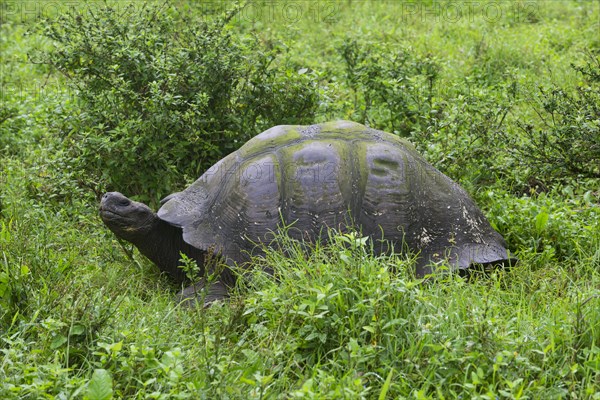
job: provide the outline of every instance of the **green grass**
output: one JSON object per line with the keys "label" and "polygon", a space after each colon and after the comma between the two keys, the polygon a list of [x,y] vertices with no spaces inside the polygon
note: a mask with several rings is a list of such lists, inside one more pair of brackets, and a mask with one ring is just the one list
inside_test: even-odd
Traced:
{"label": "green grass", "polygon": [[[34,18],[3,12],[0,40],[2,93],[0,119],[0,399],[83,398],[331,399],[464,398],[499,399],[600,398],[600,181],[575,177],[550,184],[543,193],[527,180],[527,171],[504,172],[492,180],[477,180],[488,166],[500,168],[511,159],[499,152],[490,160],[468,159],[463,169],[451,160],[469,148],[462,141],[466,136],[431,135],[424,154],[467,188],[521,261],[515,268],[466,280],[454,275],[426,281],[414,279],[412,261],[404,256],[376,257],[369,252],[368,245],[347,236],[336,236],[333,244],[302,252],[294,242],[281,238],[287,256],[273,250],[255,264],[276,269],[277,282],[258,272],[227,301],[205,309],[180,309],[173,301],[175,289],[152,265],[128,245],[119,243],[97,218],[97,186],[67,169],[66,155],[57,151],[56,121],[74,107],[76,97],[66,89],[62,78],[46,66],[29,63],[26,54],[51,44],[35,34],[27,35]],[[517,81],[519,90],[503,125],[508,134],[518,134],[518,121],[538,121],[530,99],[539,86],[555,85],[574,89],[583,82],[570,65],[584,61],[584,52],[600,52],[598,33],[600,6],[592,1],[480,2],[470,14],[455,19],[445,14],[452,3],[345,0],[319,3],[322,8],[316,15],[312,2],[292,2],[302,17],[296,19],[284,18],[283,3],[276,3],[269,18],[237,18],[230,29],[256,33],[265,44],[283,41],[290,64],[314,70],[323,94],[319,121],[358,117],[338,49],[346,38],[367,38],[387,46],[409,48],[417,55],[431,54],[442,66],[435,99],[450,101],[454,92],[469,89],[484,107],[503,101],[501,86]],[[201,18],[205,6],[178,0],[177,7]],[[498,5],[503,11],[496,19],[481,11]],[[0,2],[0,7],[21,6],[29,2]]]}

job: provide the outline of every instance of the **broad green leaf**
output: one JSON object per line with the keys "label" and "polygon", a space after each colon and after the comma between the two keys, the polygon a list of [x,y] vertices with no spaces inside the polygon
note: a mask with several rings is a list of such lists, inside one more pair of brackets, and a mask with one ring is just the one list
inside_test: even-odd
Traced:
{"label": "broad green leaf", "polygon": [[368,326],[363,326],[363,329],[369,332],[374,334],[375,332],[375,328],[371,326],[366,325]]}
{"label": "broad green leaf", "polygon": [[67,337],[63,335],[58,335],[54,337],[50,345],[51,349],[56,349],[60,347],[66,343],[67,341]]}
{"label": "broad green leaf", "polygon": [[93,374],[88,386],[86,394],[83,399],[92,400],[109,400],[113,398],[113,385],[112,378],[110,374],[107,370],[103,369],[96,369]]}
{"label": "broad green leaf", "polygon": [[475,371],[472,371],[471,374],[471,380],[474,385],[477,385],[481,383],[481,382],[478,375]]}
{"label": "broad green leaf", "polygon": [[344,253],[340,253],[340,258],[343,262],[347,264],[351,264],[351,259],[348,255]]}
{"label": "broad green leaf", "polygon": [[256,386],[256,382],[250,379],[246,378],[242,376],[241,378],[240,376],[240,382],[253,386]]}
{"label": "broad green leaf", "polygon": [[588,204],[594,204],[594,196],[592,191],[590,190],[585,193],[583,197],[585,202]]}
{"label": "broad green leaf", "polygon": [[549,214],[544,211],[540,211],[542,212],[538,213],[535,219],[535,228],[538,233],[541,233],[545,228],[548,222],[549,218]]}
{"label": "broad green leaf", "polygon": [[71,335],[80,335],[84,333],[85,332],[85,328],[83,325],[77,324],[75,325],[73,325],[70,332]]}
{"label": "broad green leaf", "polygon": [[586,361],[584,364],[585,366],[586,367],[593,370],[593,371],[597,373],[600,372],[600,358],[596,358],[596,359]]}

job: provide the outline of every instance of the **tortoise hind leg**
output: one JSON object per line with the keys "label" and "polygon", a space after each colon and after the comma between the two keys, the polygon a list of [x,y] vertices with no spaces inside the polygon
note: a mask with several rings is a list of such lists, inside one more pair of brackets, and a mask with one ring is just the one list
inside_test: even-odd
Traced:
{"label": "tortoise hind leg", "polygon": [[213,302],[225,299],[229,297],[229,288],[223,283],[218,281],[210,283],[207,287],[205,280],[201,280],[201,281],[184,289],[177,294],[177,302],[183,306],[188,307],[193,307],[198,306],[199,303],[203,303],[202,306],[206,307],[210,306]]}

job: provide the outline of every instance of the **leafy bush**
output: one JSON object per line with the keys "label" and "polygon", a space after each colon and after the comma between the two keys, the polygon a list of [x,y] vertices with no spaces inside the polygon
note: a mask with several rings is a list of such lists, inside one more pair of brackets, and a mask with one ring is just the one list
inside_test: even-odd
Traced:
{"label": "leafy bush", "polygon": [[117,189],[132,194],[145,194],[154,200],[180,186],[185,179],[193,179],[222,156],[234,150],[255,134],[273,125],[284,123],[302,123],[311,121],[317,106],[318,95],[310,76],[302,71],[290,71],[278,61],[278,49],[264,50],[256,38],[234,34],[229,24],[239,8],[205,21],[199,21],[180,15],[172,7],[146,5],[137,10],[134,3],[120,12],[109,7],[80,13],[74,11],[44,25],[43,34],[55,42],[55,50],[41,54],[40,62],[49,63],[66,76],[69,87],[77,96],[79,107],[57,116],[59,134],[73,161],[73,166],[96,187]]}
{"label": "leafy bush", "polygon": [[[513,252],[536,253],[546,261],[557,261],[561,262],[586,259],[593,270],[600,267],[600,236],[595,228],[600,222],[600,211],[597,205],[598,199],[591,190],[581,194],[574,191],[572,187],[568,186],[560,190],[556,190],[531,196],[514,197],[505,190],[497,189],[484,192],[488,199],[480,198],[480,203],[489,201],[493,198],[498,199],[489,205],[488,214],[490,221],[503,235]],[[581,268],[576,272],[583,275],[587,272]],[[547,267],[542,261],[541,266]]]}
{"label": "leafy bush", "polygon": [[[7,104],[0,98],[0,126],[3,130],[3,133],[0,137],[0,151],[4,151],[17,146],[14,146],[14,135],[8,126],[10,121],[16,114],[16,109]],[[6,132],[4,130],[6,126]]]}
{"label": "leafy bush", "polygon": [[344,65],[346,81],[353,94],[353,118],[359,121],[382,127],[404,136],[409,136],[419,125],[422,119],[432,111],[434,90],[440,67],[432,56],[418,57],[411,49],[389,46],[366,40],[346,38],[338,49]]}
{"label": "leafy bush", "polygon": [[421,130],[413,132],[411,138],[423,155],[438,168],[451,177],[467,187],[471,193],[474,189],[467,185],[477,186],[488,185],[505,177],[508,161],[501,150],[504,144],[496,139],[505,130],[506,117],[514,103],[513,83],[507,82],[490,87],[472,87],[467,77],[464,83],[453,89],[437,101],[433,115],[425,120]]}
{"label": "leafy bush", "polygon": [[528,170],[532,179],[550,184],[554,181],[563,181],[580,178],[600,178],[600,58],[589,53],[584,66],[571,66],[582,75],[583,81],[574,91],[557,85],[551,88],[541,88],[532,105],[539,118],[538,122],[530,121],[517,123],[522,135],[505,138],[509,144],[508,148],[518,163]]}
{"label": "leafy bush", "polygon": [[422,154],[442,171],[457,180],[468,176],[471,181],[492,180],[502,173],[503,165],[496,153],[499,145],[495,140],[502,128],[516,94],[514,84],[509,80],[488,87],[477,83],[477,76],[465,77],[464,81],[451,86],[438,82],[443,69],[438,60],[430,55],[418,55],[411,49],[398,46],[385,46],[372,41],[347,38],[338,49],[343,61],[347,83],[354,94],[353,117],[363,122],[410,138]]}

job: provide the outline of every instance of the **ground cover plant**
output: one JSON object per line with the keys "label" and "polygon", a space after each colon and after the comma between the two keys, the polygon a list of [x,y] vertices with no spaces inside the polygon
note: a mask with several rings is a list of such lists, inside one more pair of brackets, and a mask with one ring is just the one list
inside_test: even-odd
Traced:
{"label": "ground cover plant", "polygon": [[[419,398],[600,398],[600,115],[600,4],[591,1],[415,2],[388,1],[258,2],[242,4],[180,0],[169,3],[0,1],[0,50],[2,54],[0,123],[0,398],[87,398],[240,398]],[[521,261],[514,269],[466,278],[450,275],[426,281],[414,279],[413,260],[405,256],[375,257],[359,233],[332,233],[332,244],[307,249],[285,237],[255,265],[276,270],[277,282],[258,272],[227,301],[207,309],[183,310],[172,301],[177,289],[134,249],[117,241],[97,217],[98,194],[113,188],[155,205],[159,198],[195,179],[203,169],[265,127],[278,123],[319,122],[340,118],[354,120],[407,137],[431,162],[468,190]]]}

